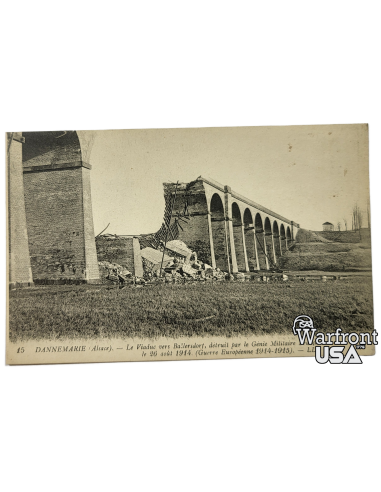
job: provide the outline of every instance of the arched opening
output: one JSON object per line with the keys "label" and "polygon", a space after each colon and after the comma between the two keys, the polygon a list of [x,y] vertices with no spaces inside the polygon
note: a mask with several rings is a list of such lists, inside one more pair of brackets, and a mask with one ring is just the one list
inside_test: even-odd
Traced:
{"label": "arched opening", "polygon": [[286,246],[286,240],[285,229],[283,224],[281,224],[280,229],[280,240],[281,244],[282,254],[284,254],[287,249]]}
{"label": "arched opening", "polygon": [[250,271],[257,269],[256,257],[255,250],[255,246],[254,239],[255,241],[254,230],[254,224],[251,212],[247,207],[244,213],[244,230],[246,249],[248,263]]}
{"label": "arched opening", "polygon": [[291,238],[291,231],[289,226],[288,225],[286,232],[286,236],[288,243],[288,247],[290,246]]}
{"label": "arched opening", "polygon": [[267,236],[267,234],[271,234],[272,232],[271,223],[269,218],[267,217],[266,217],[264,226],[264,230],[266,234]]}
{"label": "arched opening", "polygon": [[255,233],[257,244],[258,261],[260,270],[264,270],[267,268],[266,261],[265,249],[264,240],[264,229],[262,220],[261,216],[258,212],[255,217]]}
{"label": "arched opening", "polygon": [[241,271],[246,271],[245,255],[243,239],[242,223],[241,214],[238,204],[235,201],[232,205],[232,217],[233,233],[237,264],[238,270]]}
{"label": "arched opening", "polygon": [[274,221],[273,226],[273,236],[275,251],[277,258],[282,255],[281,254],[280,239],[279,229],[277,221]]}
{"label": "arched opening", "polygon": [[264,225],[267,254],[269,264],[270,268],[274,262],[275,263],[274,255],[273,251],[272,234],[272,230],[271,223],[269,217],[266,217]]}
{"label": "arched opening", "polygon": [[226,235],[224,211],[223,203],[219,195],[216,192],[212,197],[210,206],[211,216],[212,231],[214,250],[215,258],[217,267],[224,271],[228,271],[228,262],[226,244]]}

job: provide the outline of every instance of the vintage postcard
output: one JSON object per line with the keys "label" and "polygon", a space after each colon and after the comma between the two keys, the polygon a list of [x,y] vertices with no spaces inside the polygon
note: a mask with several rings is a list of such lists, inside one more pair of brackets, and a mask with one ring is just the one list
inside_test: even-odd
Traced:
{"label": "vintage postcard", "polygon": [[128,130],[11,132],[6,135],[8,194],[8,311],[6,363],[23,364],[312,356],[320,363],[362,363],[361,356],[374,354],[378,336],[373,324],[371,241],[368,157],[368,128],[367,124],[337,125]]}

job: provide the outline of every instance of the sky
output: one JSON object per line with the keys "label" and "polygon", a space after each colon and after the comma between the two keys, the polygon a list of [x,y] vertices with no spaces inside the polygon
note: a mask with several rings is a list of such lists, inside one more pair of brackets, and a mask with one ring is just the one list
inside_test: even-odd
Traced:
{"label": "sky", "polygon": [[322,224],[327,221],[336,225],[346,219],[350,230],[352,207],[356,202],[366,215],[369,197],[368,144],[368,125],[318,125],[314,126],[290,126],[177,129],[116,130],[96,131],[90,158],[92,197],[95,234],[99,233],[110,223],[106,233],[125,234],[138,234],[154,232],[161,226],[164,211],[163,182],[189,182],[201,175],[230,186],[234,191],[311,230],[322,230]]}

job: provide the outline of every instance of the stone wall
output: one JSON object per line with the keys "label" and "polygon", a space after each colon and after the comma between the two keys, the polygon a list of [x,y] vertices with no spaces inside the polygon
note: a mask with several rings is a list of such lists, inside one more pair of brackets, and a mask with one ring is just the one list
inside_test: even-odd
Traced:
{"label": "stone wall", "polygon": [[28,233],[30,259],[34,281],[65,279],[95,282],[99,281],[99,274],[95,243],[91,200],[90,177],[90,165],[82,161],[81,147],[76,132],[26,132],[23,150],[23,176],[26,218]]}
{"label": "stone wall", "polygon": [[[185,204],[187,204],[187,210],[188,220],[183,221],[179,221],[178,236],[176,239],[183,241],[190,249],[194,250],[202,255],[201,261],[211,264],[211,255],[209,238],[208,211],[204,187],[202,182],[195,181],[186,185],[180,184],[178,188],[173,210],[173,217],[177,214],[183,214],[185,210]],[[166,203],[170,203],[174,195],[176,185],[172,185],[164,184]],[[173,224],[175,218],[173,218],[171,224]],[[173,237],[168,237],[169,241]]]}
{"label": "stone wall", "polygon": [[29,240],[29,246],[32,270],[34,279],[53,278],[86,278],[85,236],[84,225],[82,168],[52,171],[30,172],[24,174],[25,201]]}
{"label": "stone wall", "polygon": [[132,237],[124,237],[100,236],[96,238],[96,247],[98,259],[99,262],[107,262],[117,264],[125,268],[134,275],[139,277],[143,277],[143,268],[139,242],[138,238]]}

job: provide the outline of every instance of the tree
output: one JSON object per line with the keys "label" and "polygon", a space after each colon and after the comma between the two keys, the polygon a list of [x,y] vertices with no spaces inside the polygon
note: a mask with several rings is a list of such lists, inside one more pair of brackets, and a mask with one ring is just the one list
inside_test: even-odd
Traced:
{"label": "tree", "polygon": [[337,230],[340,231],[341,229],[341,225],[340,220],[337,224]]}
{"label": "tree", "polygon": [[360,241],[361,239],[361,229],[363,222],[363,216],[362,212],[357,203],[353,206],[352,213],[352,222],[354,231],[359,231]]}
{"label": "tree", "polygon": [[370,232],[371,227],[370,212],[370,205],[368,202],[367,207],[367,212],[368,228]]}
{"label": "tree", "polygon": [[343,218],[343,222],[344,224],[346,232],[347,230],[347,219],[345,218]]}
{"label": "tree", "polygon": [[361,210],[359,210],[358,213],[358,223],[360,239],[361,241],[361,230],[363,223],[363,218]]}

